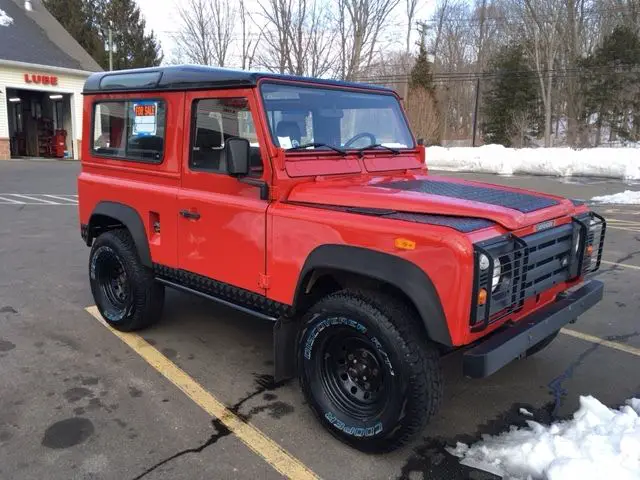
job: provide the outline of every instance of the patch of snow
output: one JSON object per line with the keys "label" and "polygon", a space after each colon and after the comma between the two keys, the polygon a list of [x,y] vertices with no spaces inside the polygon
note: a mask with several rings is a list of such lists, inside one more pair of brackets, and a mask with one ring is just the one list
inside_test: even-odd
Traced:
{"label": "patch of snow", "polygon": [[13,18],[6,14],[5,10],[0,9],[0,26],[8,26],[12,24],[13,22]]}
{"label": "patch of snow", "polygon": [[585,176],[611,178],[629,180],[640,179],[640,156],[637,149],[629,148],[599,148],[576,150],[569,148],[533,148],[513,149],[498,145],[487,145],[480,147],[456,147],[452,148],[438,147],[428,147],[426,151],[427,166],[434,169],[454,171],[493,173],[503,175],[523,174],[561,176]]}
{"label": "patch of snow", "polygon": [[482,441],[471,446],[460,443],[454,448],[447,449],[451,454],[461,458],[462,464],[481,469],[511,480],[545,479],[550,480],[599,480],[607,478],[619,480],[640,480],[640,399],[627,400],[626,405],[617,410],[610,409],[591,396],[580,396],[580,409],[574,413],[572,420],[560,422],[545,426],[531,420],[527,421],[528,428],[511,427],[510,431],[496,436],[484,436]]}
{"label": "patch of snow", "polygon": [[524,408],[520,408],[519,411],[520,414],[530,417],[533,417],[534,415],[526,409]]}
{"label": "patch of snow", "polygon": [[593,197],[592,201],[600,203],[613,204],[617,204],[636,205],[640,204],[640,191],[624,190],[626,191],[615,194],[600,196]]}

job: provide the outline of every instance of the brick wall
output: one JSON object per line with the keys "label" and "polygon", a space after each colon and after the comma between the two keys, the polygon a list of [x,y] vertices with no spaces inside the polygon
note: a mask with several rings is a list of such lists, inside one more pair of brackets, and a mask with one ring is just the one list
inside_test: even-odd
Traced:
{"label": "brick wall", "polygon": [[10,158],[10,140],[7,138],[0,138],[0,160],[9,160]]}

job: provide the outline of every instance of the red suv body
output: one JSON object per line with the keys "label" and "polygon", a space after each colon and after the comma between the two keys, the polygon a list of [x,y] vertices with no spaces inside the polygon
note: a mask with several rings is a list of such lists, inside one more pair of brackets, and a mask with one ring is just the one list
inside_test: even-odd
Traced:
{"label": "red suv body", "polygon": [[[164,286],[182,289],[275,322],[276,377],[283,379],[297,374],[316,414],[331,432],[359,449],[379,451],[393,449],[416,432],[434,411],[441,396],[437,356],[456,348],[474,345],[465,352],[465,374],[475,377],[487,376],[510,361],[547,345],[561,327],[600,300],[603,284],[594,280],[566,294],[600,265],[605,227],[604,220],[579,201],[523,190],[431,175],[425,162],[425,150],[412,136],[397,95],[385,88],[331,81],[197,67],[167,67],[94,74],[85,85],[82,168],[78,183],[82,237],[92,248],[90,271],[93,292],[102,315],[116,328],[131,330],[148,325],[159,317]],[[395,406],[391,387],[416,397],[415,405]],[[404,418],[401,409],[425,410],[415,421]],[[426,386],[415,383],[417,371],[424,371]],[[406,360],[415,353],[421,368]]]}

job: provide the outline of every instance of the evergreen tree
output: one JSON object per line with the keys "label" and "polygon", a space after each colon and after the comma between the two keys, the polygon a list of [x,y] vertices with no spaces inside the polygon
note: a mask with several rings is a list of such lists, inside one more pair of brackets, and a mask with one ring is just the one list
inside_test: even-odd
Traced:
{"label": "evergreen tree", "polygon": [[426,35],[426,25],[422,24],[418,24],[418,28],[420,35],[420,39],[418,43],[419,51],[414,65],[410,74],[409,87],[414,88],[420,87],[430,92],[434,92],[435,90],[431,68],[431,64],[428,59],[425,39]]}
{"label": "evergreen tree", "polygon": [[489,62],[490,81],[482,100],[483,117],[484,119],[483,128],[485,140],[489,143],[495,143],[507,146],[526,146],[529,130],[537,128],[539,116],[537,109],[539,102],[535,78],[535,73],[531,71],[525,57],[523,45],[510,46],[502,48]]}
{"label": "evergreen tree", "polygon": [[609,126],[611,138],[619,137],[623,140],[640,140],[640,118],[632,112],[640,111],[640,38],[634,30],[624,26],[620,26],[604,39],[602,45],[597,48],[594,53],[582,61],[582,90],[585,103],[585,122],[590,124],[590,119],[594,118],[597,129],[595,144],[600,145],[603,126]]}
{"label": "evergreen tree", "polygon": [[156,66],[161,63],[163,56],[158,42],[153,32],[149,34],[145,33],[146,23],[140,12],[135,0],[44,0],[46,7],[50,12],[76,40],[105,70],[109,68],[109,57],[107,49],[109,27],[112,31],[113,47],[113,70],[121,69]]}
{"label": "evergreen tree", "polygon": [[44,4],[47,9],[56,19],[83,48],[102,66],[104,66],[105,56],[105,51],[99,28],[94,17],[94,9],[92,4],[86,0],[44,0]]}
{"label": "evergreen tree", "polygon": [[[160,64],[163,58],[160,46],[153,32],[146,34],[145,29],[146,23],[140,12],[135,0],[98,0],[97,10],[99,14],[100,29],[105,42],[108,38],[108,30],[111,26],[112,32],[113,44],[115,48],[113,55],[113,66],[114,70],[133,68],[156,66]],[[108,68],[108,56],[104,67]]]}

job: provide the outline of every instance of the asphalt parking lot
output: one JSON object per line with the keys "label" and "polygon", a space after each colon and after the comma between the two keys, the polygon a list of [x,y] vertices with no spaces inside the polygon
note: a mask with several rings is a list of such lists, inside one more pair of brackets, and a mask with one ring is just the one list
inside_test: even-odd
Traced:
{"label": "asphalt parking lot", "polygon": [[[612,408],[640,393],[640,322],[637,315],[640,299],[640,207],[596,206],[609,222],[603,267],[596,275],[606,283],[605,299],[536,357],[513,363],[486,380],[470,380],[462,377],[460,355],[452,355],[445,360],[446,396],[439,415],[413,444],[389,455],[372,456],[353,451],[332,438],[316,423],[295,382],[277,385],[272,382],[271,325],[199,299],[168,291],[164,320],[126,343],[85,310],[93,305],[87,278],[88,249],[82,244],[77,219],[75,178],[80,166],[72,162],[21,161],[0,163],[0,454],[0,479],[140,479],[274,479],[295,471],[308,478],[345,479],[487,479],[490,475],[461,466],[443,448],[458,441],[472,441],[484,433],[497,433],[528,419],[518,412],[524,406],[543,422],[566,416],[577,408],[579,395],[592,394]],[[640,187],[607,180],[562,180],[542,177],[505,177],[459,174],[464,177],[515,185],[583,199]],[[253,428],[240,427],[237,434],[229,431],[229,417]],[[226,423],[209,413],[227,411]],[[176,371],[185,373],[177,388]],[[282,462],[283,451],[289,460]]]}

